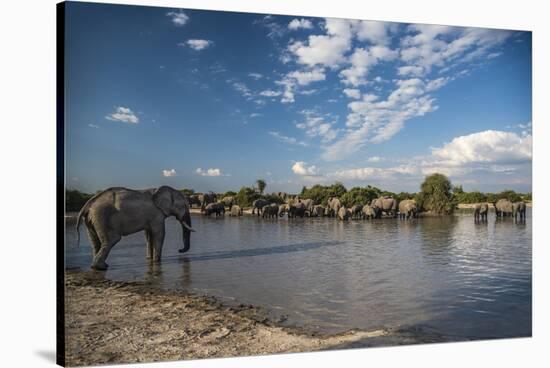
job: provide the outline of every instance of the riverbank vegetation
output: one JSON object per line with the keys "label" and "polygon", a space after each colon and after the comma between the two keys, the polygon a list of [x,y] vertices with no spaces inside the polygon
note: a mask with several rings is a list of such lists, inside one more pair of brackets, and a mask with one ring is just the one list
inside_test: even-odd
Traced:
{"label": "riverbank vegetation", "polygon": [[[407,199],[415,199],[423,211],[428,211],[440,214],[451,213],[458,204],[468,204],[484,202],[493,203],[500,199],[507,199],[512,202],[523,201],[530,202],[532,198],[531,193],[518,193],[512,190],[507,190],[497,193],[485,193],[478,191],[465,192],[461,185],[454,186],[446,175],[436,173],[426,177],[420,187],[420,191],[416,193],[401,192],[397,193],[385,190],[369,185],[347,189],[342,182],[336,182],[331,185],[323,185],[317,184],[308,188],[304,186],[299,193],[287,193],[291,197],[296,195],[304,199],[311,199],[316,203],[326,205],[330,197],[339,197],[344,206],[350,207],[356,204],[366,204],[381,196],[390,196],[400,201]],[[264,180],[260,179],[251,186],[243,186],[237,192],[229,191],[217,193],[219,199],[228,196],[234,197],[235,203],[244,208],[251,207],[254,200],[262,198],[274,203],[282,204],[284,200],[280,193],[264,193],[267,185]],[[66,189],[66,212],[78,211],[93,195],[74,189]],[[191,188],[180,189],[183,194],[190,196],[197,193]]]}

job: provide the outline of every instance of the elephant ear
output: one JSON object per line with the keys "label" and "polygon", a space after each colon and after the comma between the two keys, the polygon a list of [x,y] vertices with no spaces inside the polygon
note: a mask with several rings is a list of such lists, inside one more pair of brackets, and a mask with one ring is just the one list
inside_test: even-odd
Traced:
{"label": "elephant ear", "polygon": [[170,216],[173,203],[173,189],[167,186],[160,186],[153,194],[153,201],[156,207],[160,209],[166,216]]}

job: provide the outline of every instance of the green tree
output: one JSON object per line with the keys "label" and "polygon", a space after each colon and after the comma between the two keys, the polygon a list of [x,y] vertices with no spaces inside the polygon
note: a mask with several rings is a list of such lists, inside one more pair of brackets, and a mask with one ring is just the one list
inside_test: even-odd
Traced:
{"label": "green tree", "polygon": [[264,179],[259,179],[256,181],[256,185],[261,195],[264,191],[267,185]]}
{"label": "green tree", "polygon": [[196,192],[192,189],[182,188],[184,189],[180,189],[180,192],[186,196],[188,197],[194,194]]}
{"label": "green tree", "polygon": [[66,207],[66,211],[80,211],[81,207],[94,195],[85,193],[75,189],[66,189],[65,202]]}
{"label": "green tree", "polygon": [[512,202],[517,202],[522,200],[521,196],[519,194],[512,190],[504,190],[497,195],[498,199],[507,199]]}
{"label": "green tree", "polygon": [[456,203],[453,200],[451,181],[443,174],[436,173],[426,177],[424,181],[421,185],[421,190],[416,199],[420,206],[424,209],[439,214],[448,214],[453,212]]}
{"label": "green tree", "polygon": [[236,195],[235,198],[236,203],[243,208],[251,206],[253,201],[259,198],[260,198],[260,194],[257,191],[252,188],[248,187],[242,187]]}
{"label": "green tree", "polygon": [[380,192],[374,188],[368,188],[354,187],[342,195],[340,198],[341,201],[344,206],[349,207],[358,204],[364,205],[369,203],[380,195]]}

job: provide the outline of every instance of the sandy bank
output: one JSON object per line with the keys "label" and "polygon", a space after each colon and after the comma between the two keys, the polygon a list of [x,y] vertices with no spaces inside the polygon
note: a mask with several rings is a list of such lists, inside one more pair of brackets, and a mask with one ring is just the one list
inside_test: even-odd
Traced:
{"label": "sandy bank", "polygon": [[447,341],[439,335],[419,329],[384,329],[373,331],[351,331],[336,335],[311,335],[297,328],[280,327],[277,322],[271,320],[258,308],[246,304],[235,307],[224,305],[211,297],[192,295],[181,292],[160,291],[149,287],[146,283],[129,283],[115,282],[103,279],[101,273],[91,272],[68,271],[66,277],[66,356],[68,366],[115,363],[143,362],[252,355],[381,346]]}

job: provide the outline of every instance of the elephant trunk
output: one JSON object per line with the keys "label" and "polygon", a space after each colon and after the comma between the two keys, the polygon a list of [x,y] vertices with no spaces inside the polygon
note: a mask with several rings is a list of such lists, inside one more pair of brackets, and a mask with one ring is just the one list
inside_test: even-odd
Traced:
{"label": "elephant trunk", "polygon": [[183,237],[183,241],[184,247],[178,250],[180,253],[184,253],[188,251],[190,248],[190,241],[191,231],[195,231],[191,226],[191,217],[189,212],[188,212],[182,217],[181,221]]}

